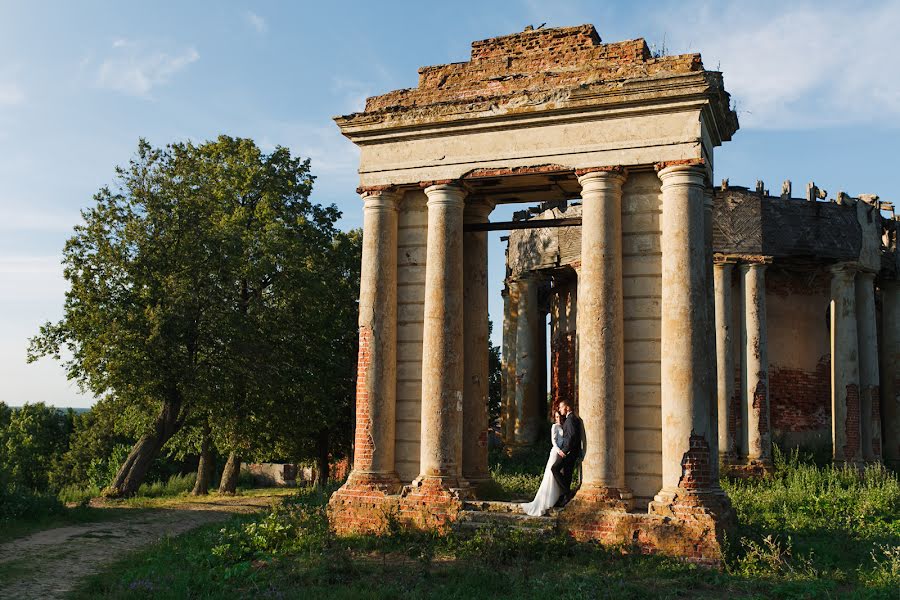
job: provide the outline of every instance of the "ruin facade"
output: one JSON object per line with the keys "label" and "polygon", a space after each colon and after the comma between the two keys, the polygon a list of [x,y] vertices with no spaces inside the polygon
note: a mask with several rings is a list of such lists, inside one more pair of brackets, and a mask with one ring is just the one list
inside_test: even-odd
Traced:
{"label": "ruin facade", "polygon": [[[803,197],[792,197],[790,180],[783,183],[781,196],[772,196],[761,181],[753,189],[731,186],[726,181],[715,191],[713,213],[713,282],[715,314],[715,363],[720,463],[737,475],[757,474],[771,468],[773,442],[831,456],[835,463],[859,465],[881,461],[900,466],[900,423],[897,409],[898,339],[893,318],[898,306],[897,218],[893,205],[869,194],[854,198],[840,192],[829,200],[826,193],[810,182]],[[562,399],[578,405],[576,324],[582,205],[564,203],[547,203],[515,215],[530,228],[513,230],[508,238],[505,298],[502,432],[507,445],[529,444],[534,412],[540,424],[547,420],[547,412]],[[626,482],[637,498],[646,499],[658,486],[662,436],[658,413],[626,396]],[[549,315],[550,388],[529,389],[530,365],[516,366],[519,348],[540,354],[534,362],[541,368],[547,363],[546,348],[534,341]],[[625,366],[635,368],[654,355],[646,343],[626,341]],[[625,293],[626,300],[649,302],[659,312],[660,293],[634,287]],[[550,394],[551,406],[541,407],[545,392]],[[569,224],[543,228],[541,222]],[[632,232],[623,231],[623,240],[628,240]]]}
{"label": "ruin facade", "polygon": [[[351,475],[329,502],[331,523],[338,533],[380,531],[390,517],[419,527],[448,527],[491,487],[487,450],[488,333],[487,236],[490,213],[498,204],[550,202],[570,210],[569,201],[579,200],[580,228],[555,229],[557,237],[569,233],[572,258],[558,269],[551,344],[566,351],[554,353],[555,394],[576,395],[587,441],[579,493],[556,517],[555,526],[576,536],[714,563],[720,559],[722,538],[735,516],[719,484],[720,436],[714,286],[713,150],[733,136],[739,125],[720,73],[705,69],[699,54],[653,56],[643,39],[604,44],[592,25],[576,27],[532,31],[474,42],[468,62],[420,68],[418,87],[369,98],[363,112],[335,118],[343,134],[359,146],[364,229],[354,455]],[[521,272],[507,291],[503,336],[505,392],[504,435],[509,444],[530,444],[541,429],[542,408],[530,401],[545,388],[540,317],[528,309],[545,297],[537,268]],[[762,280],[757,275],[754,298],[761,298]]]}

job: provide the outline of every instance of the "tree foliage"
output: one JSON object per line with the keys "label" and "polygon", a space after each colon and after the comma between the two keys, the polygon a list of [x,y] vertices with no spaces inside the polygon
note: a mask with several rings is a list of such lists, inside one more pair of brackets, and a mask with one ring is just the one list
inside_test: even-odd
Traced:
{"label": "tree foliage", "polygon": [[59,359],[65,348],[72,356],[65,362],[70,378],[111,405],[138,440],[110,487],[111,495],[134,494],[159,450],[187,423],[198,429],[208,422],[220,452],[262,456],[278,446],[293,454],[307,447],[292,440],[329,428],[337,413],[350,413],[344,394],[352,379],[355,333],[348,338],[346,314],[354,313],[360,247],[356,234],[342,234],[334,225],[340,214],[334,206],[318,206],[309,200],[313,182],[309,162],[295,158],[283,147],[265,155],[252,140],[223,137],[202,144],[180,143],[157,149],[142,140],[129,166],[117,169],[117,186],[101,188],[64,250],[65,275],[70,285],[61,322],[45,324],[29,346],[29,361],[47,355]]}

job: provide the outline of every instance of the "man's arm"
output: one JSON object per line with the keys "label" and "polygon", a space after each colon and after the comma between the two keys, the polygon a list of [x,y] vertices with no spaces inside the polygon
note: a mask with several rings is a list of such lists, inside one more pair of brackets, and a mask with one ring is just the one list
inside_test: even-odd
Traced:
{"label": "man's arm", "polygon": [[575,420],[568,417],[563,426],[563,439],[560,448],[560,456],[565,456],[571,451],[572,441],[574,432],[573,421]]}

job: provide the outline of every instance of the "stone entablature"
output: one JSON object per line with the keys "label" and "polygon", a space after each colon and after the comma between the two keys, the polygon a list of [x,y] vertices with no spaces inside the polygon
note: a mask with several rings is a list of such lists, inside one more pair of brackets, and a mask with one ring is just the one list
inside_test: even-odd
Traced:
{"label": "stone entablature", "polygon": [[335,118],[343,134],[361,147],[360,180],[361,186],[404,185],[460,179],[477,170],[532,168],[551,164],[559,170],[587,169],[605,165],[632,166],[683,160],[703,160],[711,170],[713,147],[731,139],[739,124],[719,72],[705,70],[698,54],[669,57],[651,57],[643,39],[603,45],[591,25],[578,27],[531,31],[474,43],[471,61],[422,69],[419,88],[397,91],[369,99],[365,111]]}

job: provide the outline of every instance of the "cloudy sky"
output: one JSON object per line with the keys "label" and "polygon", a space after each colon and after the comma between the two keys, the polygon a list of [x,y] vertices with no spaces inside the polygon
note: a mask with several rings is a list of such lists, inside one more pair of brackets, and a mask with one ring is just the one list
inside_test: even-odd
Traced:
{"label": "cloudy sky", "polygon": [[[896,32],[900,30],[900,2],[881,2],[597,2],[569,0],[367,2],[277,1],[261,2],[55,2],[0,0],[0,362],[1,400],[13,405],[41,401],[63,406],[88,406],[94,401],[67,382],[63,370],[50,360],[25,365],[26,342],[42,322],[60,318],[65,286],[59,262],[63,245],[95,190],[113,181],[113,166],[127,162],[141,136],[158,145],[181,139],[203,140],[223,133],[254,138],[267,149],[279,144],[311,158],[318,181],[314,196],[319,203],[336,203],[344,212],[342,227],[361,225],[361,204],[355,193],[357,152],[339,134],[330,117],[361,109],[367,96],[416,85],[418,66],[467,60],[472,40],[516,32],[528,25],[562,26],[593,22],[605,42],[644,37],[652,47],[674,53],[701,51],[706,68],[722,70],[737,107],[742,127],[733,140],[717,151],[716,177],[751,186],[761,178],[774,190],[788,177],[800,191],[810,179],[831,192],[876,193],[886,200],[900,201],[896,174],[900,136],[900,76],[895,64]],[[499,234],[494,234],[491,252],[492,318],[498,323],[503,263]]]}

